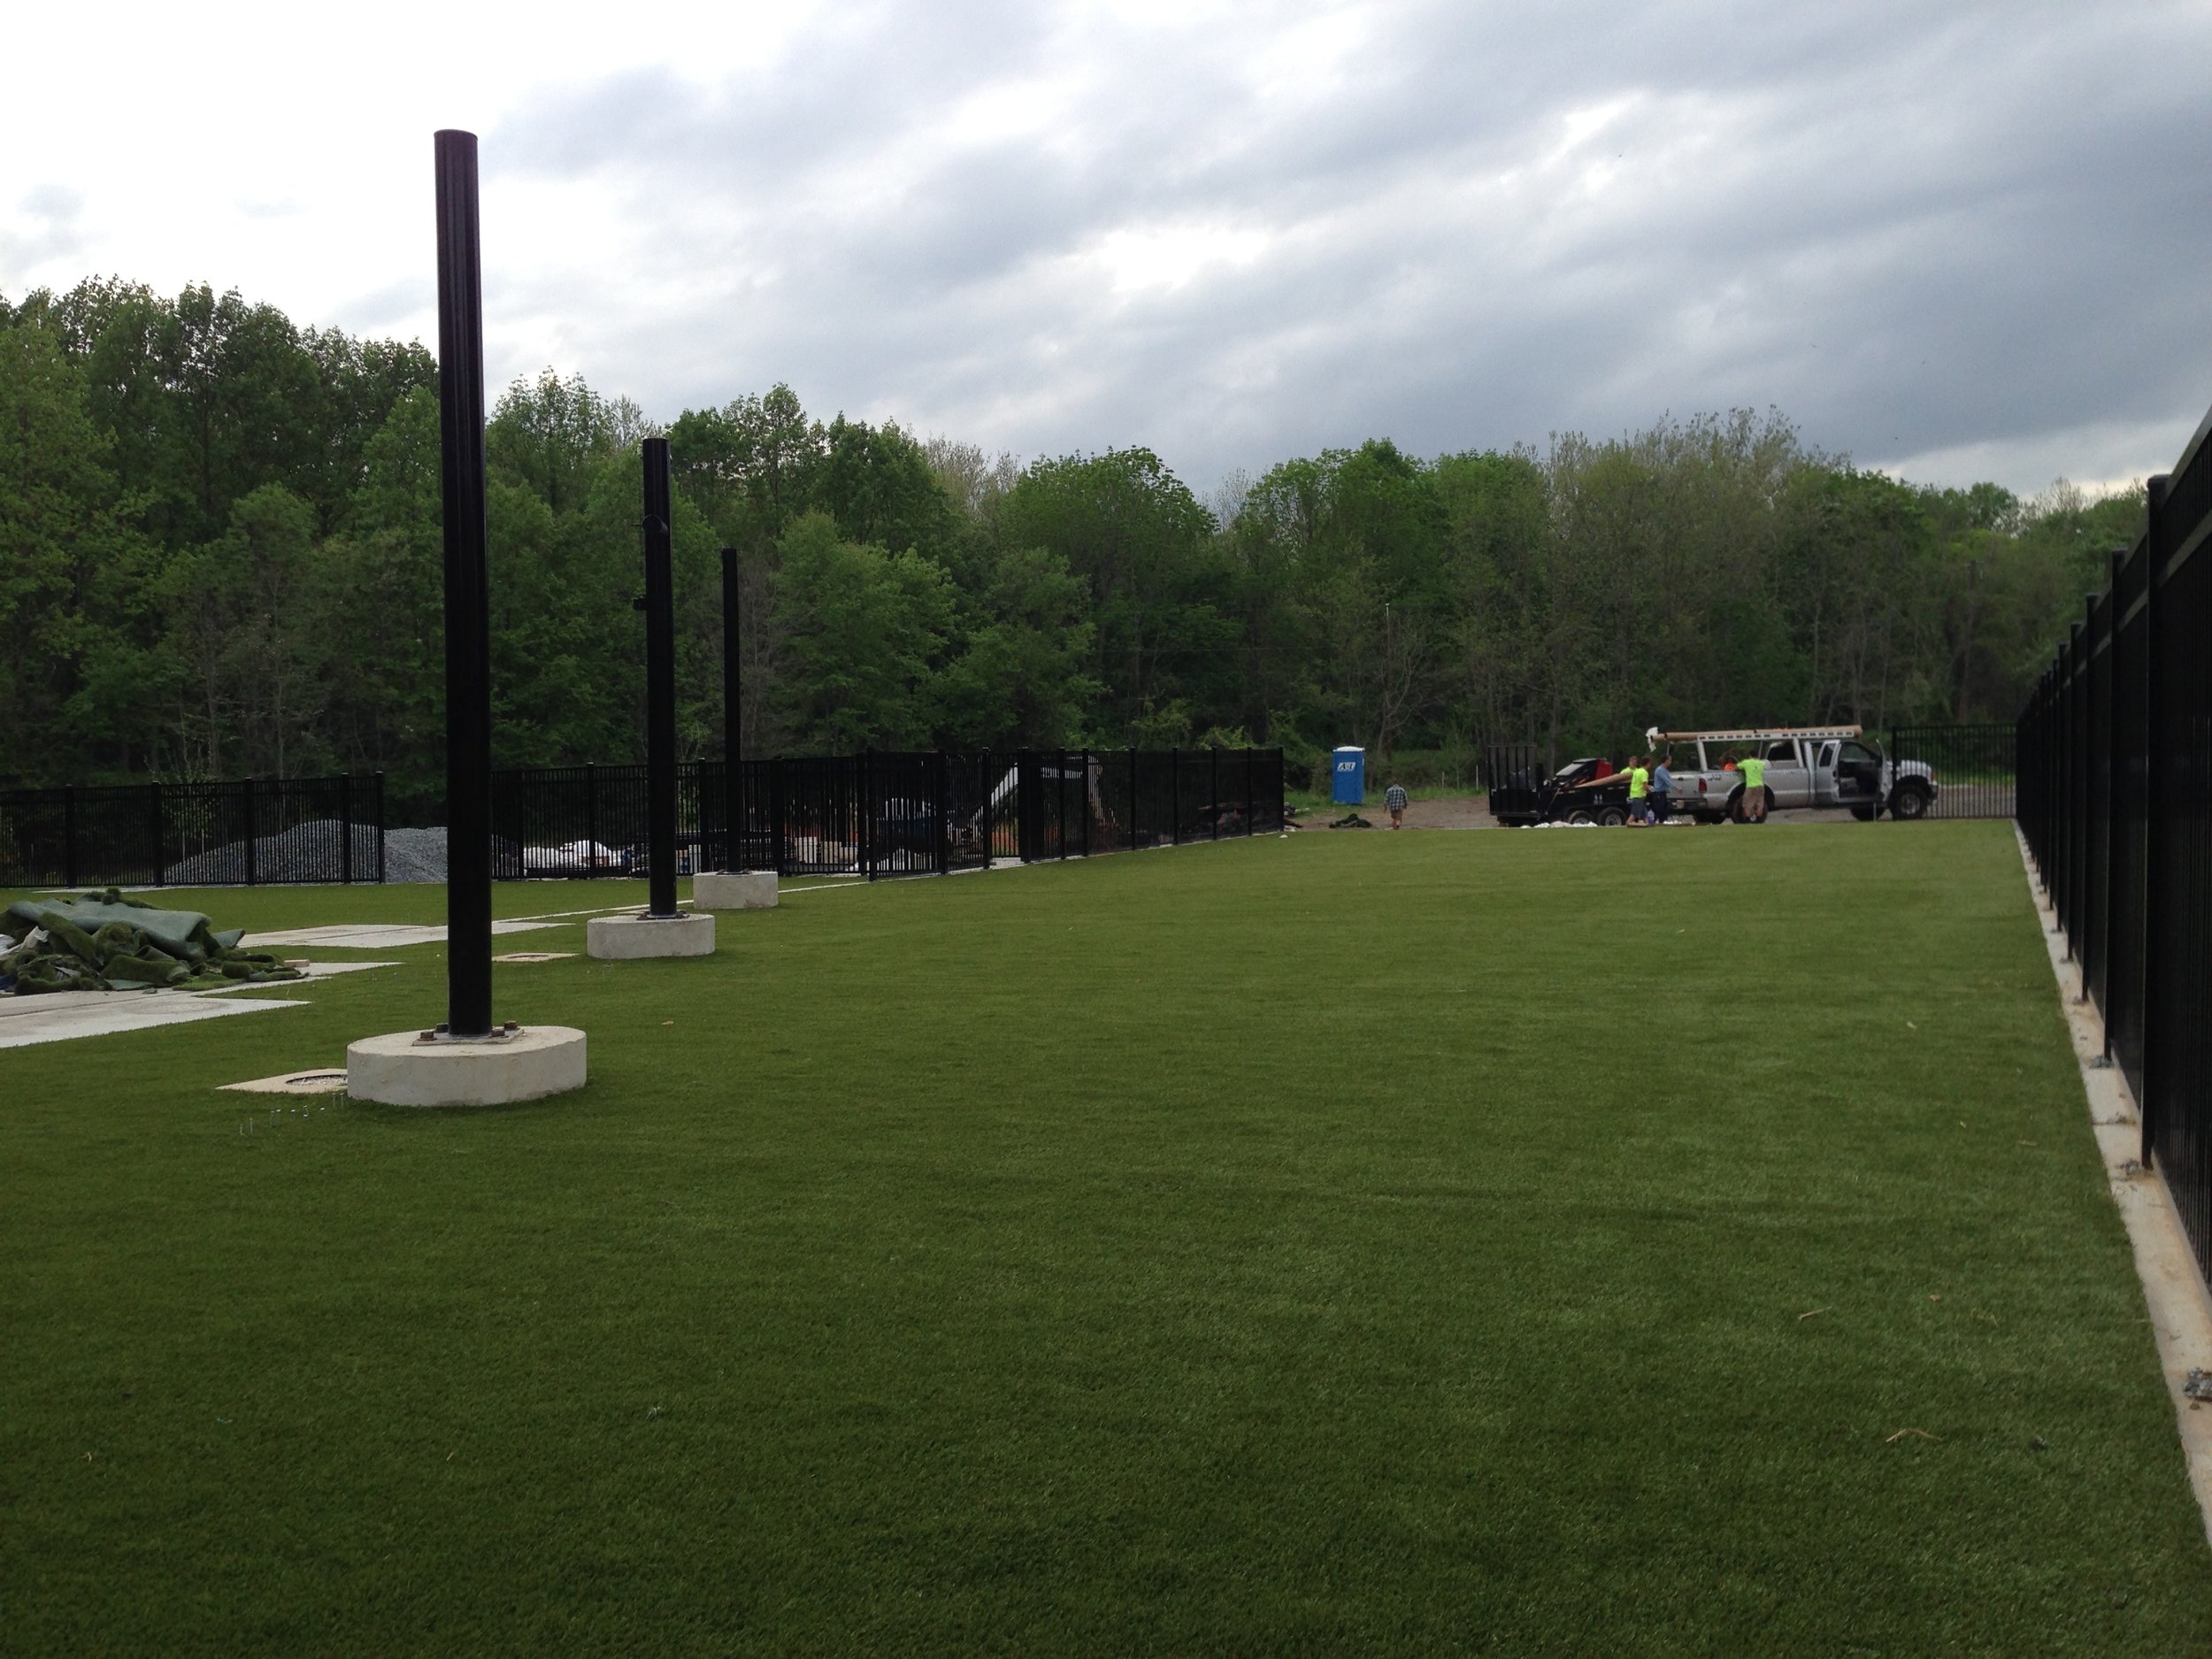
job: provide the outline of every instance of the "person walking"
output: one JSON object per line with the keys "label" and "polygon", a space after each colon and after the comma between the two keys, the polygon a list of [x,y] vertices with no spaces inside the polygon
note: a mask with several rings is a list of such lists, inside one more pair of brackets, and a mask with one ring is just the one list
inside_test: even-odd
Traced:
{"label": "person walking", "polygon": [[1671,772],[1663,757],[1654,757],[1650,776],[1647,821],[1652,826],[1663,823],[1669,816],[1673,783]]}
{"label": "person walking", "polygon": [[1767,795],[1763,780],[1767,763],[1754,746],[1739,762],[1739,770],[1744,780],[1741,818],[1746,823],[1763,823],[1767,817]]}
{"label": "person walking", "polygon": [[1386,789],[1385,804],[1392,820],[1391,828],[1402,829],[1403,815],[1408,804],[1408,795],[1406,790],[1395,781],[1392,781]]}

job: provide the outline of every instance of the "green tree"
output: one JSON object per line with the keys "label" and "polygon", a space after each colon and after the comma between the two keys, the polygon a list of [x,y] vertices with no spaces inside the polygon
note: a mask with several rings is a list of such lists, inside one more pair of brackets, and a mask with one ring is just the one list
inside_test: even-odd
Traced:
{"label": "green tree", "polygon": [[780,691],[786,718],[797,743],[818,751],[914,748],[926,743],[936,723],[936,668],[954,618],[951,585],[941,569],[914,552],[887,553],[880,548],[842,540],[830,515],[817,511],[802,515],[784,538],[774,591],[784,620],[790,668]]}

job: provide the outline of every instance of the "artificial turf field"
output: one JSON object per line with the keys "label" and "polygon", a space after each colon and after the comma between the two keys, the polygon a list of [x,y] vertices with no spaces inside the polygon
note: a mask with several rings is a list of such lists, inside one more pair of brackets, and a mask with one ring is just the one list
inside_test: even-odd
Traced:
{"label": "artificial turf field", "polygon": [[[581,1094],[506,1110],[434,1115],[341,1103],[283,1117],[215,1085],[339,1059],[346,1040],[441,1018],[442,949],[306,991],[312,1007],[0,1054],[0,1648],[22,1653],[1367,1652],[2177,1655],[2212,1648],[2212,1572],[2124,1233],[2107,1190],[2010,829],[1989,823],[1586,833],[1312,834],[788,897],[778,911],[726,916],[711,961],[500,967],[499,1015],[588,1028],[593,1082]],[[180,894],[227,926],[440,919],[442,888]],[[502,887],[503,916],[615,902],[608,883]],[[578,927],[501,938],[498,949],[582,949]]]}

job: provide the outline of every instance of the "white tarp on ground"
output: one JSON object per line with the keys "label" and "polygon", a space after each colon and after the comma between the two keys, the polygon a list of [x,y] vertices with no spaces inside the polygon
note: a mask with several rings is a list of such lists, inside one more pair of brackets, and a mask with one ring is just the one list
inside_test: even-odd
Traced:
{"label": "white tarp on ground", "polygon": [[[319,946],[331,948],[379,949],[445,942],[448,934],[445,926],[362,925],[334,925],[308,928],[251,933],[242,943],[252,949],[262,949],[283,946]],[[519,933],[567,925],[559,922],[494,921],[490,929],[495,935]]]}

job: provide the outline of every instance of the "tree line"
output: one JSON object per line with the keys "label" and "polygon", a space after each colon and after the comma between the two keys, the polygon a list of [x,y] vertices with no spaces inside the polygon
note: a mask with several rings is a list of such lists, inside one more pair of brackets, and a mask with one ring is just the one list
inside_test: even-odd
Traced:
{"label": "tree line", "polygon": [[[664,433],[674,461],[680,740],[688,754],[720,752],[720,546],[739,551],[743,746],[748,754],[932,747],[1281,745],[1302,770],[1339,742],[1446,758],[1492,739],[1533,740],[1555,757],[1626,749],[1646,726],[2008,719],[2142,514],[2137,497],[1916,487],[1816,451],[1776,411],[1670,418],[1624,436],[1417,457],[1386,439],[1284,462],[1202,499],[1145,448],[1018,461],[955,440],[808,411],[785,385],[655,425],[630,401],[549,372],[506,388],[487,426],[496,761],[504,766],[629,759],[643,752],[639,443]],[[394,794],[433,798],[442,783],[442,553],[435,364],[422,346],[296,326],[277,309],[197,285],[173,297],[109,280],[0,303],[0,784],[383,771]]]}

